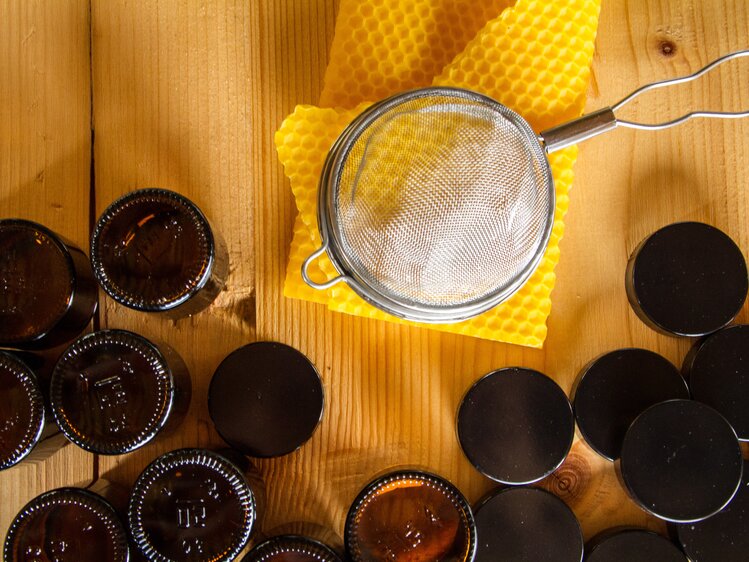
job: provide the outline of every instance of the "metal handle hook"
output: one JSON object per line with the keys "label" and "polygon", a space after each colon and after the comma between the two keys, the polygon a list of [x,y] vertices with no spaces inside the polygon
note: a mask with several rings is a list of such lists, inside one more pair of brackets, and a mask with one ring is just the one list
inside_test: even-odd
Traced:
{"label": "metal handle hook", "polygon": [[301,269],[301,274],[304,281],[313,288],[319,290],[324,290],[328,289],[342,281],[348,281],[348,277],[344,275],[340,275],[324,283],[318,283],[309,278],[308,269],[311,263],[328,250],[328,245],[327,240],[322,246],[308,257],[303,263]]}

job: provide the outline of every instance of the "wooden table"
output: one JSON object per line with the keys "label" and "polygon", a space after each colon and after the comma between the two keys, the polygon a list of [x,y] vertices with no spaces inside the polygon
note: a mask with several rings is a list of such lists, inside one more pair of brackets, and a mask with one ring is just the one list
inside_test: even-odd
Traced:
{"label": "wooden table", "polygon": [[[94,218],[118,195],[143,186],[167,187],[184,193],[204,209],[228,243],[232,268],[227,289],[209,310],[178,323],[128,310],[103,297],[95,326],[125,328],[168,342],[182,354],[192,373],[194,392],[191,408],[180,432],[124,457],[96,457],[69,445],[43,464],[25,464],[0,474],[0,537],[23,504],[44,490],[103,477],[129,486],[152,458],[175,447],[220,445],[207,413],[206,396],[210,376],[223,357],[238,346],[254,340],[277,340],[293,345],[309,356],[320,370],[328,393],[324,421],[303,449],[280,459],[259,462],[268,491],[266,527],[304,518],[342,531],[343,517],[356,492],[376,473],[392,465],[421,465],[447,476],[474,502],[493,485],[470,466],[458,448],[453,420],[460,397],[473,381],[494,368],[518,364],[542,370],[568,390],[581,367],[598,354],[618,347],[637,346],[657,351],[679,366],[691,342],[658,335],[644,326],[628,307],[623,280],[627,256],[642,238],[659,227],[678,220],[700,220],[719,226],[749,253],[749,121],[693,123],[661,133],[619,131],[581,146],[545,349],[535,350],[330,313],[325,307],[283,298],[282,287],[295,211],[289,185],[276,158],[272,134],[296,104],[317,102],[337,11],[337,0],[239,0],[132,2],[125,0],[6,0],[0,3],[0,216],[33,218],[85,247]],[[690,73],[721,54],[749,46],[749,4],[740,1],[604,0],[588,101],[589,110],[615,101],[635,86],[657,79]],[[565,465],[542,484],[561,496],[579,516],[586,538],[611,525],[632,524],[665,530],[627,499],[610,463],[596,456],[578,438]],[[643,119],[667,118],[696,106],[729,109],[749,108],[749,63],[738,61],[697,86],[643,96],[628,113]]]}

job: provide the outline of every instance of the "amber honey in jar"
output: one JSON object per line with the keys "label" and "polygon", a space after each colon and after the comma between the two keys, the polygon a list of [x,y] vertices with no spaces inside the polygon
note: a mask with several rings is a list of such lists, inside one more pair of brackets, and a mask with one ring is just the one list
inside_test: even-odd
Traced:
{"label": "amber honey in jar", "polygon": [[98,292],[88,258],[81,250],[40,224],[22,219],[0,219],[0,346],[19,349],[42,349],[54,347],[72,339],[80,333],[89,322],[96,309]]}
{"label": "amber honey in jar", "polygon": [[476,552],[476,528],[471,508],[459,490],[444,478],[427,472],[406,470],[392,472],[374,480],[361,491],[350,508],[345,525],[345,543],[347,554],[354,562],[377,561],[400,562],[468,562],[473,560]]}
{"label": "amber honey in jar", "polygon": [[187,198],[175,192],[163,189],[149,188],[130,192],[112,203],[100,217],[93,232],[91,246],[91,258],[95,276],[106,293],[120,304],[140,311],[164,313],[175,319],[196,313],[210,305],[223,288],[228,274],[228,256],[226,248],[200,209]]}
{"label": "amber honey in jar", "polygon": [[91,452],[102,454],[124,454],[143,446],[162,432],[177,427],[189,407],[191,390],[189,374],[181,358],[170,348],[162,343],[158,345],[137,334],[123,330],[101,330],[81,337],[62,353],[53,371],[50,384],[50,402],[53,415],[60,429],[70,441]]}

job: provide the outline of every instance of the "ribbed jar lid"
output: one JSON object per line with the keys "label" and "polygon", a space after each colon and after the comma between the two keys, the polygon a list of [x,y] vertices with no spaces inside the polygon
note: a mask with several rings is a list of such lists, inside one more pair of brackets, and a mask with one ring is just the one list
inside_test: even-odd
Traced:
{"label": "ribbed jar lid", "polygon": [[165,311],[175,308],[187,300],[203,287],[210,277],[215,255],[215,241],[207,219],[195,204],[180,194],[164,189],[148,188],[131,192],[113,202],[99,218],[92,235],[91,248],[91,259],[94,275],[106,293],[121,304],[141,311]]}
{"label": "ribbed jar lid", "polygon": [[341,558],[329,547],[313,539],[297,535],[280,535],[268,539],[259,544],[243,557],[242,562],[342,562]]}
{"label": "ribbed jar lid", "polygon": [[457,431],[460,444],[467,458],[479,472],[498,482],[513,485],[527,484],[540,480],[558,468],[564,461],[571,447],[574,435],[574,420],[571,406],[564,392],[552,379],[537,371],[520,367],[508,367],[490,373],[477,381],[468,391],[461,402],[457,417]]}
{"label": "ribbed jar lid", "polygon": [[16,464],[29,454],[39,440],[45,425],[44,402],[35,373],[23,362],[10,353],[0,351],[0,416],[0,470],[6,469]]}
{"label": "ribbed jar lid", "polygon": [[205,449],[181,449],[164,454],[153,461],[139,476],[132,491],[128,513],[129,527],[135,544],[147,559],[156,562],[188,561],[197,562],[232,561],[246,545],[258,518],[256,500],[248,481],[237,466],[221,455]]}
{"label": "ribbed jar lid", "polygon": [[71,305],[75,283],[75,272],[72,259],[66,247],[55,234],[45,227],[35,222],[19,219],[0,219],[0,318],[0,344],[9,346],[36,341],[52,330]]}
{"label": "ribbed jar lid", "polygon": [[74,560],[78,562],[127,562],[129,558],[127,532],[111,505],[98,495],[79,488],[60,488],[40,495],[27,504],[14,519],[8,531],[4,551],[4,561],[9,562],[26,562],[30,560]]}
{"label": "ribbed jar lid", "polygon": [[616,531],[610,531],[602,533],[593,538],[586,547],[585,562],[688,562],[686,557],[672,541],[656,533],[645,529],[628,528]]}
{"label": "ribbed jar lid", "polygon": [[374,480],[363,489],[350,507],[345,524],[345,542],[347,554],[353,562],[362,562],[374,560],[433,560],[443,562],[469,562],[473,560],[476,552],[476,527],[470,507],[461,492],[453,485],[442,477],[422,471],[395,471]]}
{"label": "ribbed jar lid", "polygon": [[82,336],[64,351],[54,368],[50,385],[50,400],[55,421],[69,440],[88,451],[104,454],[123,454],[139,448],[154,438],[167,422],[173,406],[175,390],[173,374],[163,355],[155,345],[141,336],[125,330],[103,330]]}

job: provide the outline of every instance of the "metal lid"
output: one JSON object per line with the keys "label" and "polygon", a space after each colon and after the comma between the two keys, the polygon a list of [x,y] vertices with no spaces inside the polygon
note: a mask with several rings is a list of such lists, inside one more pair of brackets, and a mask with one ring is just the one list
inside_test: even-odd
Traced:
{"label": "metal lid", "polygon": [[3,406],[0,410],[0,470],[6,469],[16,464],[29,454],[41,437],[45,424],[44,402],[35,374],[27,365],[10,353],[0,351],[0,402]]}
{"label": "metal lid", "polygon": [[145,557],[154,562],[189,561],[198,562],[209,561],[213,562],[233,560],[246,545],[258,517],[255,497],[244,475],[234,464],[219,454],[203,449],[181,449],[164,454],[149,465],[137,479],[131,496],[128,513],[129,526],[134,542]]}
{"label": "metal lid", "polygon": [[667,226],[653,233],[641,243],[631,256],[627,267],[626,280],[627,294],[632,307],[641,319],[655,329],[668,334],[688,336],[701,336],[715,331],[725,326],[738,314],[745,300],[749,283],[745,261],[741,251],[727,235],[712,226],[696,222],[683,222]]}
{"label": "metal lid", "polygon": [[180,194],[164,189],[149,188],[130,192],[112,203],[100,217],[92,234],[91,257],[94,274],[106,293],[121,304],[142,311],[166,311],[177,307],[199,291],[207,282],[210,277],[215,254],[215,242],[209,223],[197,206]]}
{"label": "metal lid", "polygon": [[54,418],[61,430],[70,441],[89,451],[104,454],[123,454],[139,448],[154,438],[167,422],[174,403],[175,388],[173,375],[164,357],[156,346],[141,336],[125,330],[105,330],[85,335],[77,340],[62,354],[53,371],[50,386],[50,401]]}
{"label": "metal lid", "polygon": [[532,562],[581,562],[583,554],[583,537],[579,523],[574,514],[564,502],[554,495],[542,489],[520,487],[494,491],[479,503],[475,509],[478,543],[476,562],[493,562],[497,560],[498,553],[502,553],[502,559]]}
{"label": "metal lid", "polygon": [[257,342],[239,348],[224,359],[214,374],[209,387],[209,411],[217,431],[228,444],[252,457],[274,457],[287,454],[297,449],[312,436],[322,416],[324,403],[324,395],[322,383],[315,367],[302,353],[286,345],[273,342]]}
{"label": "metal lid", "polygon": [[622,446],[620,465],[621,476],[630,494],[641,508],[664,520],[679,523],[695,522],[710,517],[726,506],[738,489],[742,474],[742,453],[735,433],[727,421],[715,410],[699,402],[691,400],[671,400],[650,407],[635,420],[627,432]]}
{"label": "metal lid", "polygon": [[740,440],[749,442],[749,325],[735,325],[720,330],[695,345],[686,358],[683,369],[688,379],[693,398],[714,408],[726,418],[735,430]]}
{"label": "metal lid", "polygon": [[251,551],[244,556],[241,562],[342,562],[341,558],[329,547],[313,539],[298,535],[280,535],[268,539],[254,547]]}
{"label": "metal lid", "polygon": [[75,271],[73,261],[65,245],[52,231],[35,222],[18,219],[0,220],[0,306],[0,345],[12,346],[39,340],[52,330],[65,314],[72,303],[75,284]]}
{"label": "metal lid", "polygon": [[40,495],[27,504],[16,516],[9,528],[4,547],[4,561],[9,562],[25,562],[29,560],[74,560],[78,562],[127,562],[129,558],[127,534],[123,525],[111,505],[101,497],[84,489],[72,488],[60,488]]}
{"label": "metal lid", "polygon": [[689,559],[696,561],[745,562],[749,549],[749,461],[744,461],[744,472],[741,485],[737,493],[727,507],[715,515],[703,521],[677,526],[676,533],[680,544]]}
{"label": "metal lid", "polygon": [[469,562],[473,560],[476,552],[476,529],[474,519],[469,505],[459,490],[446,480],[433,474],[419,471],[396,471],[375,479],[362,490],[349,509],[345,524],[345,543],[348,556],[355,562],[375,560],[430,560],[442,562]]}
{"label": "metal lid", "polygon": [[605,531],[593,538],[586,547],[586,562],[687,562],[687,558],[676,545],[666,538],[654,532],[645,529],[629,528],[615,531]]}
{"label": "metal lid", "polygon": [[671,399],[689,399],[687,384],[675,366],[662,356],[644,349],[629,348],[609,352],[589,363],[582,372],[574,394],[573,406],[578,426],[586,442],[600,455],[610,460],[618,458],[626,431],[637,416],[650,406]]}
{"label": "metal lid", "polygon": [[468,460],[484,475],[498,482],[514,485],[536,482],[557,469],[564,461],[571,447],[574,435],[574,420],[571,406],[564,392],[552,379],[534,370],[518,367],[508,367],[492,372],[480,379],[468,390],[460,405],[457,418],[457,431],[460,444]]}

